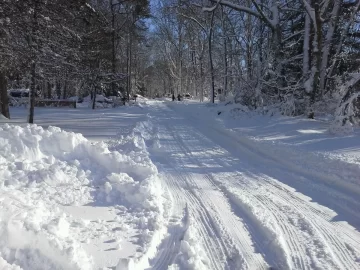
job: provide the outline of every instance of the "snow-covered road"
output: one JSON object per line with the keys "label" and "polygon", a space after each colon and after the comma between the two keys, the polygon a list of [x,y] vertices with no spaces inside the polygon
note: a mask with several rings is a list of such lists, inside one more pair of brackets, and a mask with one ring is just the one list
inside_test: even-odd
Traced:
{"label": "snow-covered road", "polygon": [[[39,126],[25,124],[26,112],[23,108],[12,108],[12,120],[0,119],[0,269],[44,269],[189,270],[237,270],[360,269],[360,154],[359,134],[337,137],[327,133],[325,124],[317,120],[277,116],[269,117],[244,114],[232,121],[229,106],[202,104],[194,101],[178,102],[142,99],[132,106],[100,110],[55,108],[36,108],[36,122]],[[234,104],[235,113],[239,112]]]}
{"label": "snow-covered road", "polygon": [[360,234],[358,230],[360,226],[360,205],[358,185],[360,169],[354,166],[345,171],[334,170],[335,174],[329,169],[330,163],[326,160],[317,159],[318,164],[312,164],[314,157],[309,153],[302,153],[269,148],[259,148],[251,141],[220,127],[209,117],[205,118],[181,105],[163,102],[153,102],[150,109],[151,123],[147,131],[153,136],[147,142],[151,159],[158,168],[163,183],[171,193],[173,201],[172,214],[168,227],[168,235],[159,247],[156,257],[150,261],[151,269],[207,269],[360,269]]}

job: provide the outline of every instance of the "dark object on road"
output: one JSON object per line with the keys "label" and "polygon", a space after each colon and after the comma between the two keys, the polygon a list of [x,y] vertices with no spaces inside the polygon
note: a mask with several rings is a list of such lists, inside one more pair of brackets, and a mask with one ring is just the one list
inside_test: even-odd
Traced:
{"label": "dark object on road", "polygon": [[222,112],[220,111],[216,114],[220,115]]}

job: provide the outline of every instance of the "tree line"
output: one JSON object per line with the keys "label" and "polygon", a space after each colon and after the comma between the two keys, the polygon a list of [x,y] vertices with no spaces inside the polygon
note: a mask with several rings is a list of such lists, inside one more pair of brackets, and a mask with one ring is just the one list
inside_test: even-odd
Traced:
{"label": "tree line", "polygon": [[360,78],[359,74],[360,32],[360,0],[152,0],[151,24],[147,24],[145,20],[150,18],[149,0],[24,0],[20,1],[0,0],[0,92],[1,112],[8,117],[7,87],[26,85],[30,90],[29,122],[33,122],[33,112],[35,96],[65,98],[71,95],[82,93],[96,97],[96,93],[115,95],[120,92],[129,98],[133,90],[149,96],[190,93],[201,100],[208,98],[213,102],[217,93],[221,97],[244,105],[251,109],[263,109],[276,108],[286,115],[312,115],[319,113],[335,113],[342,124],[349,122],[355,123],[360,115]]}
{"label": "tree line", "polygon": [[202,99],[207,95],[212,102],[217,92],[233,96],[235,101],[252,109],[276,107],[286,115],[295,115],[306,114],[311,116],[317,111],[337,113],[344,123],[360,116],[359,80],[360,38],[360,18],[359,13],[360,1],[356,0],[208,0],[158,0],[155,15],[153,37],[155,51],[153,79],[157,82],[158,91],[179,93],[190,92]]}
{"label": "tree line", "polygon": [[144,20],[150,16],[149,4],[148,0],[38,0],[24,0],[20,1],[6,0],[0,0],[0,93],[1,113],[9,119],[8,96],[7,91],[9,86],[19,88],[24,87],[29,88],[29,111],[28,122],[33,124],[35,96],[39,95],[44,98],[66,98],[72,95],[91,94],[95,105],[96,93],[105,93],[109,95],[116,95],[120,93],[129,98],[131,92],[142,80],[144,66],[146,46],[146,33],[147,27]]}

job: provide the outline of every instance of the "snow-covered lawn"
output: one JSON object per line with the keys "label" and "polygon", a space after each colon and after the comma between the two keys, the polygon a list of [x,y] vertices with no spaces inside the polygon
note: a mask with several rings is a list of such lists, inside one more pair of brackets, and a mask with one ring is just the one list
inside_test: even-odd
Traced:
{"label": "snow-covered lawn", "polygon": [[351,135],[335,136],[328,133],[328,123],[323,121],[277,116],[270,117],[242,112],[234,107],[220,105],[210,106],[192,101],[172,102],[168,99],[158,100],[139,99],[138,106],[91,110],[85,107],[76,109],[56,108],[36,108],[36,126],[25,125],[26,110],[22,108],[11,108],[12,121],[0,119],[0,269],[118,269],[169,269],[173,270],[204,269],[277,269],[360,269],[360,135],[358,129]]}
{"label": "snow-covered lawn", "polygon": [[301,117],[289,117],[278,115],[277,116],[261,115],[254,113],[241,111],[241,106],[235,105],[230,105],[226,106],[222,104],[215,106],[202,106],[204,114],[210,110],[222,125],[239,133],[240,135],[249,137],[257,141],[266,141],[272,144],[292,147],[293,146],[298,150],[311,151],[332,158],[336,158],[360,165],[360,128],[355,128],[354,132],[346,135],[337,134],[332,134],[328,131],[331,124],[328,117],[322,117],[314,120]]}

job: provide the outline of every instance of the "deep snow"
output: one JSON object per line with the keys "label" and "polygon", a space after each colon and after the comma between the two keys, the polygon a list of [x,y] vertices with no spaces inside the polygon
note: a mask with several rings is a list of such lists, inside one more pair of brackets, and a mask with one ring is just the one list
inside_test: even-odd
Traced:
{"label": "deep snow", "polygon": [[[26,126],[25,121],[26,111],[22,108],[11,108],[12,119],[10,125],[0,124],[0,208],[0,269],[107,269],[235,269],[319,269],[360,269],[360,138],[358,130],[345,136],[336,136],[329,133],[327,121],[285,117],[278,115],[271,117],[247,112],[236,106],[208,105],[190,101],[178,102],[140,99],[137,105],[110,109],[91,110],[86,107],[76,109],[56,108],[36,108],[36,124],[43,126]],[[0,118],[0,123],[9,121]]]}
{"label": "deep snow", "polygon": [[[80,134],[65,131],[57,127],[49,127],[45,129],[39,126],[5,124],[0,126],[0,205],[1,209],[0,220],[0,269],[12,266],[27,269],[96,269],[104,267],[124,269],[129,262],[142,268],[147,267],[147,256],[152,256],[150,250],[161,237],[165,216],[166,200],[157,175],[157,170],[149,158],[142,134],[142,122],[128,122],[127,130],[111,138],[105,135],[108,141],[91,142]],[[54,109],[47,109],[53,112],[55,121],[62,121]],[[89,124],[86,134],[91,138],[94,132]],[[65,110],[63,116],[71,117],[72,110]],[[88,124],[93,122],[90,116]],[[67,119],[71,122],[76,119]]]}

